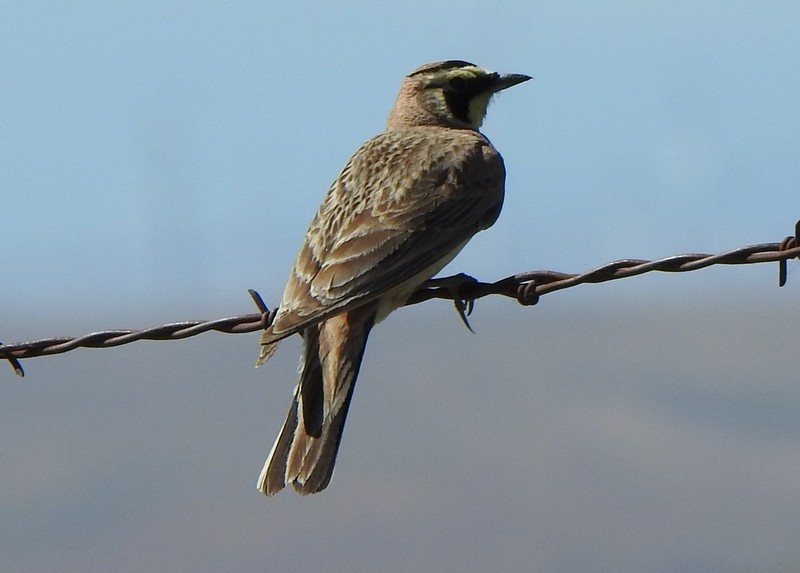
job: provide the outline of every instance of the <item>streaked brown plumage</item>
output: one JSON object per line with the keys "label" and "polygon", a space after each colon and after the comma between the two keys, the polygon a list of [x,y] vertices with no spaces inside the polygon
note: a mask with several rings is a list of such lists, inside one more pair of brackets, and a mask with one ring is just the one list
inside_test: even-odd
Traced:
{"label": "streaked brown plumage", "polygon": [[522,75],[497,75],[460,60],[425,65],[406,77],[384,132],[364,144],[351,158],[330,189],[311,224],[287,284],[274,322],[262,335],[259,365],[271,356],[280,340],[298,332],[304,337],[304,357],[292,407],[259,478],[258,488],[269,496],[290,483],[301,494],[317,493],[329,484],[349,404],[370,328],[407,300],[413,291],[445,266],[475,233],[494,224],[503,203],[505,170],[501,156],[478,130],[492,94],[530,78]]}

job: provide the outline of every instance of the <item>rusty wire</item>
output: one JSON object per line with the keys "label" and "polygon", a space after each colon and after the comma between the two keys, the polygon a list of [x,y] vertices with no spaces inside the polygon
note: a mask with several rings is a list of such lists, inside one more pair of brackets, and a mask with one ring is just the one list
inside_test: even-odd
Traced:
{"label": "rusty wire", "polygon": [[[545,294],[587,283],[592,284],[630,277],[654,271],[667,272],[688,272],[716,265],[739,265],[772,262],[779,262],[779,287],[786,283],[788,259],[800,258],[800,220],[795,227],[795,234],[778,243],[755,244],[718,254],[684,254],[655,260],[625,259],[615,261],[581,274],[570,274],[552,271],[532,271],[513,275],[492,283],[483,283],[463,274],[429,281],[414,293],[406,304],[411,305],[435,298],[453,300],[461,317],[469,329],[466,316],[471,312],[474,300],[490,295],[500,295],[516,299],[521,305],[533,305]],[[63,353],[78,348],[108,348],[142,340],[179,340],[212,331],[228,334],[249,333],[267,328],[274,316],[256,291],[250,290],[251,295],[260,312],[208,321],[183,321],[141,330],[110,330],[92,333],[81,337],[61,337],[9,344],[0,344],[0,360],[8,360],[17,375],[25,376],[19,359]]]}

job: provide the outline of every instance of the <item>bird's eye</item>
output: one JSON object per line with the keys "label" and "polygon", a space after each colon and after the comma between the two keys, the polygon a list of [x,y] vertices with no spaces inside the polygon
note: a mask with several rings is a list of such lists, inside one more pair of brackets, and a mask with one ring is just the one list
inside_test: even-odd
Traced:
{"label": "bird's eye", "polygon": [[466,88],[467,83],[466,78],[459,76],[457,76],[449,80],[449,86],[454,89],[459,90]]}

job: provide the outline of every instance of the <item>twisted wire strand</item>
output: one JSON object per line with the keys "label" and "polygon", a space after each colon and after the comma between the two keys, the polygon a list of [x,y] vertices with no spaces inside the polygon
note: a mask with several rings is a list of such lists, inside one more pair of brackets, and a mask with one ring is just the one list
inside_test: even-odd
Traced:
{"label": "twisted wire strand", "polygon": [[[474,300],[491,295],[500,295],[516,299],[522,305],[534,305],[542,295],[583,284],[592,284],[636,276],[650,272],[689,272],[715,265],[736,265],[779,262],[779,286],[786,284],[787,260],[800,257],[800,220],[793,235],[780,242],[756,244],[717,254],[683,254],[655,260],[625,259],[614,261],[580,274],[571,274],[552,271],[533,271],[516,274],[492,283],[485,283],[463,274],[431,280],[415,292],[406,304],[417,304],[434,298],[453,300],[457,310],[468,328],[467,316],[471,312]],[[265,329],[274,317],[274,311],[270,311],[256,291],[250,290],[250,294],[260,312],[206,321],[182,321],[141,330],[109,330],[91,333],[80,337],[60,337],[8,344],[0,344],[0,360],[8,360],[17,375],[25,376],[19,359],[64,353],[77,348],[109,348],[141,340],[165,341],[183,339],[211,331],[229,334],[247,333]]]}

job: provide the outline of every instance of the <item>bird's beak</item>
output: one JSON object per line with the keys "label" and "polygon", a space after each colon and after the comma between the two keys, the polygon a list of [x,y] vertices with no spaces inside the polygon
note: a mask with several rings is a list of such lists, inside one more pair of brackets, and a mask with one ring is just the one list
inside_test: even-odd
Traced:
{"label": "bird's beak", "polygon": [[506,89],[513,86],[532,79],[531,76],[520,74],[507,74],[499,76],[494,83],[492,91],[495,93]]}

